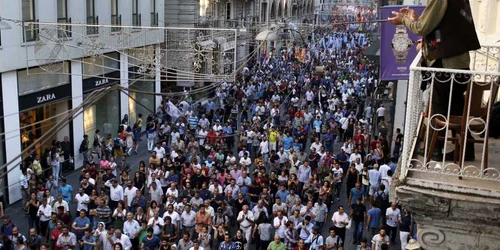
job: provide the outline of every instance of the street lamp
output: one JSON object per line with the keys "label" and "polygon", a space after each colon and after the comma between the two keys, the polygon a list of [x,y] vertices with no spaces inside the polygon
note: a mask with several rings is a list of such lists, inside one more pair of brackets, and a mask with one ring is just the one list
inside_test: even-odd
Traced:
{"label": "street lamp", "polygon": [[9,24],[1,19],[0,20],[0,30],[7,30],[12,28]]}

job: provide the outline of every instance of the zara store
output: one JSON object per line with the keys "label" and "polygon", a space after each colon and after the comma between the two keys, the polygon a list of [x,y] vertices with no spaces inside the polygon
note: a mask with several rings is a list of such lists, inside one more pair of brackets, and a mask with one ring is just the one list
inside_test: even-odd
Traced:
{"label": "zara store", "polygon": [[[97,129],[100,129],[100,135],[105,137],[108,133],[115,137],[119,127],[121,119],[120,114],[120,90],[113,90],[107,94],[91,106],[87,106],[84,111],[84,131],[89,137],[90,143],[93,143],[93,138]],[[117,84],[120,84],[120,55],[117,51],[95,58],[85,58],[82,60],[83,68],[83,99],[85,100],[93,91]]]}

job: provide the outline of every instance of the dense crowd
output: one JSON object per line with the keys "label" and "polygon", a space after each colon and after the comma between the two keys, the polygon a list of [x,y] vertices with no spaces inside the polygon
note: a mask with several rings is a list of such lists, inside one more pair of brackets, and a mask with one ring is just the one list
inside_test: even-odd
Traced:
{"label": "dense crowd", "polygon": [[[385,120],[385,107],[371,107],[371,96],[377,84],[377,66],[366,59],[362,53],[369,44],[368,32],[373,31],[374,25],[355,24],[315,30],[315,40],[310,42],[304,62],[297,59],[294,46],[276,48],[246,66],[238,75],[235,82],[219,84],[213,97],[205,105],[184,101],[180,118],[172,119],[167,99],[154,113],[143,120],[140,114],[135,124],[128,124],[128,116],[123,119],[118,135],[100,136],[98,130],[92,139],[85,136],[79,151],[87,156],[78,183],[72,185],[57,174],[45,176],[40,163],[47,160],[46,166],[58,165],[58,156],[53,153],[42,160],[35,155],[26,160],[21,181],[23,192],[23,205],[29,221],[29,235],[23,236],[14,222],[6,215],[1,231],[4,249],[105,249],[178,249],[182,250],[307,249],[366,249],[381,250],[394,243],[399,230],[403,250],[412,228],[410,214],[389,201],[389,187],[401,146],[402,134],[395,135],[395,145],[392,153]],[[353,8],[345,13],[349,20],[359,18],[374,19],[373,11],[365,8]],[[148,150],[152,155],[140,163],[137,169],[127,164],[127,157],[141,150]],[[139,148],[142,122],[146,124],[147,149]],[[346,232],[353,233],[353,246],[346,245]],[[71,203],[76,203],[76,213],[72,215],[70,208]],[[347,201],[340,201],[342,189],[346,193]],[[51,152],[60,152],[56,142]]]}

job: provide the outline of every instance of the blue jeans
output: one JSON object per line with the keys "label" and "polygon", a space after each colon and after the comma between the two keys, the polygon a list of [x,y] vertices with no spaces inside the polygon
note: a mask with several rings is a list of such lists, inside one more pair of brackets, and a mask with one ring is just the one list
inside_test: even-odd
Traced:
{"label": "blue jeans", "polygon": [[364,223],[362,222],[358,222],[352,221],[353,234],[353,238],[354,242],[360,242],[363,234],[363,227]]}
{"label": "blue jeans", "polygon": [[58,182],[59,182],[60,170],[60,164],[58,161],[58,163],[52,166],[53,170],[53,176],[55,181]]}

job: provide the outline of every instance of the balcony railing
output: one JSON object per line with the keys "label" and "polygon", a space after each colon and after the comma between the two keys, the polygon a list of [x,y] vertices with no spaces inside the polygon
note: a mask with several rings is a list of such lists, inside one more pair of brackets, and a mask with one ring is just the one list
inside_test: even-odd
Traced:
{"label": "balcony railing", "polygon": [[61,38],[67,38],[72,36],[72,26],[67,24],[71,24],[71,18],[58,18],[59,27],[58,32],[58,37]]}
{"label": "balcony railing", "polygon": [[421,55],[417,55],[410,68],[410,75],[408,89],[404,138],[401,164],[400,181],[414,177],[426,182],[433,178],[433,183],[448,183],[452,180],[457,185],[467,185],[473,188],[477,188],[477,179],[493,181],[492,187],[498,186],[500,179],[500,161],[496,154],[500,149],[497,130],[500,125],[500,106],[496,105],[499,99],[498,91],[500,83],[500,47],[485,47],[470,53],[471,62],[470,70],[457,70],[421,67],[420,63]]}
{"label": "balcony railing", "polygon": [[[87,25],[98,25],[99,23],[99,17],[97,16],[87,16]],[[99,28],[96,26],[87,26],[87,34],[90,35],[94,35],[99,33]]]}
{"label": "balcony railing", "polygon": [[155,12],[151,13],[151,26],[153,27],[157,27],[159,23],[159,17],[158,12]]}
{"label": "balcony railing", "polygon": [[116,32],[121,30],[121,15],[111,15],[111,24],[113,27],[111,28],[111,32]]}
{"label": "balcony railing", "polygon": [[38,24],[38,20],[28,20],[24,21],[29,24],[26,25],[23,25],[23,38],[24,42],[30,42],[38,40],[39,28],[37,22]]}
{"label": "balcony railing", "polygon": [[132,13],[132,25],[135,26],[141,26],[141,14],[134,13],[133,15]]}

